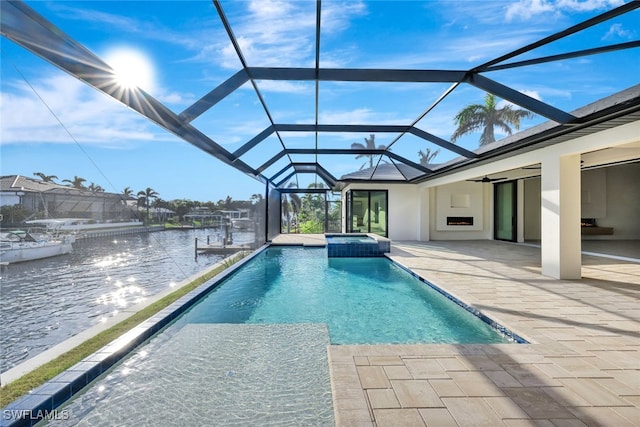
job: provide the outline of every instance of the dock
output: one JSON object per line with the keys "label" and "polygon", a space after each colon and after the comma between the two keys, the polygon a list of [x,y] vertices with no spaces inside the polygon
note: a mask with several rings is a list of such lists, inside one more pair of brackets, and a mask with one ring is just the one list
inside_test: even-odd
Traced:
{"label": "dock", "polygon": [[243,245],[229,245],[223,246],[219,245],[209,245],[197,246],[196,250],[198,254],[203,253],[210,253],[220,255],[227,255],[235,253],[240,251],[247,250],[251,250],[251,248],[247,246]]}
{"label": "dock", "polygon": [[155,225],[151,226],[139,226],[133,227],[111,228],[107,228],[100,230],[93,230],[81,231],[76,236],[77,240],[97,238],[108,237],[112,237],[128,235],[161,231],[164,231],[164,226],[160,225]]}
{"label": "dock", "polygon": [[219,255],[229,255],[241,251],[247,250],[251,250],[251,245],[243,244],[233,244],[231,238],[224,238],[215,242],[211,243],[207,236],[207,244],[199,244],[198,238],[195,238],[195,257],[202,253],[209,253]]}

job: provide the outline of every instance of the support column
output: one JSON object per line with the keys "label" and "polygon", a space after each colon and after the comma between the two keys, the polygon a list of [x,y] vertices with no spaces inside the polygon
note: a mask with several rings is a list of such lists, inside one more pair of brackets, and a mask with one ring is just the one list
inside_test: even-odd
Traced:
{"label": "support column", "polygon": [[559,279],[577,279],[581,277],[581,231],[580,227],[581,211],[580,196],[581,192],[580,177],[580,154],[559,157],[551,156],[542,160],[541,195],[541,246],[542,274]]}

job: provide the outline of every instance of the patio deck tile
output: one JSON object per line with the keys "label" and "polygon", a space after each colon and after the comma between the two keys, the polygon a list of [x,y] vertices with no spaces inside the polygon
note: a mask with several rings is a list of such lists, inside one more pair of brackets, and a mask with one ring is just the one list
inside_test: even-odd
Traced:
{"label": "patio deck tile", "polygon": [[495,427],[504,425],[501,418],[484,399],[471,397],[469,398],[445,398],[443,399],[449,411],[457,422],[462,426],[477,427]]}
{"label": "patio deck tile", "polygon": [[419,412],[415,409],[379,409],[374,411],[377,427],[418,427],[426,425]]}
{"label": "patio deck tile", "polygon": [[[540,275],[540,248],[495,241],[461,241],[457,242],[393,242],[391,258],[530,341],[532,344],[419,344],[368,346],[341,346],[330,365],[337,378],[334,391],[352,381],[363,394],[354,396],[355,388],[337,396],[360,397],[370,409],[367,413],[368,419],[355,417],[361,412],[335,410],[338,425],[465,425],[491,425],[552,427],[593,425],[640,426],[640,268],[640,264],[583,255],[582,279],[559,281]],[[375,408],[393,395],[403,408]],[[339,367],[349,363],[358,370],[355,375]],[[330,354],[337,346],[329,346]]]}

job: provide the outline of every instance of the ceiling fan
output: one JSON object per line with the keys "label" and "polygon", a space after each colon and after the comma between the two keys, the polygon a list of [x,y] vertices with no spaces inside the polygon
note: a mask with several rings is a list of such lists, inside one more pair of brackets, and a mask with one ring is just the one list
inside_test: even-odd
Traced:
{"label": "ceiling fan", "polygon": [[503,180],[507,179],[509,179],[505,177],[495,178],[489,178],[489,177],[485,175],[483,178],[479,179],[471,179],[466,181],[468,181],[486,183],[491,183],[491,182]]}

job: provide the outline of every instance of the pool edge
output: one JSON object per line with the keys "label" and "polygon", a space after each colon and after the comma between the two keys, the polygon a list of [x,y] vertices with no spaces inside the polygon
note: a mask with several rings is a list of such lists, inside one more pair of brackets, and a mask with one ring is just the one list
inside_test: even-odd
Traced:
{"label": "pool edge", "polygon": [[392,259],[389,255],[384,255],[387,259],[420,281],[470,313],[477,317],[497,332],[518,344],[530,344],[532,343],[508,328],[485,314],[480,310],[465,302],[436,285],[413,271],[408,267],[396,260]]}

